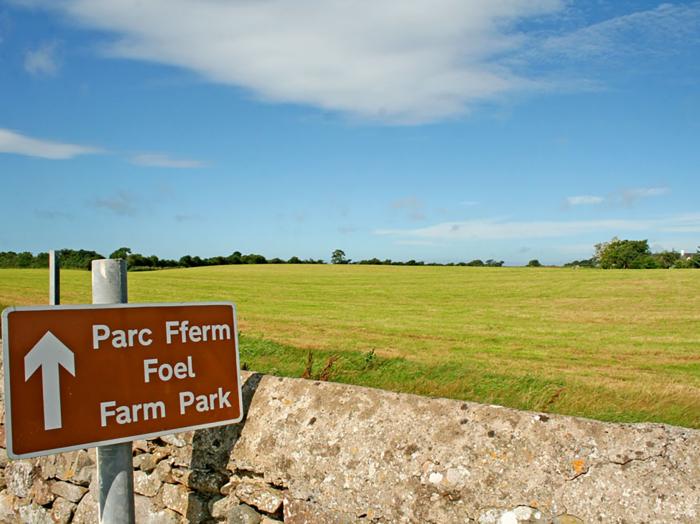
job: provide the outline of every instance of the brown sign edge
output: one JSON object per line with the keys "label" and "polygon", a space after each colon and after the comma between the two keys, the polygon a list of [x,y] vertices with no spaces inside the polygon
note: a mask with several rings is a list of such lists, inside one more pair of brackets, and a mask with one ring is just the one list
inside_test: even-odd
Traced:
{"label": "brown sign edge", "polygon": [[[215,427],[238,423],[244,418],[242,396],[242,388],[240,368],[240,357],[236,305],[231,302],[186,302],[182,303],[138,303],[116,304],[88,304],[45,306],[11,306],[4,309],[1,315],[3,355],[4,393],[6,449],[8,457],[12,459],[25,459],[108,445],[155,438],[165,435]],[[155,307],[190,307],[193,306],[228,306],[232,308],[234,333],[237,381],[239,412],[239,418],[198,425],[167,429],[162,431],[135,435],[114,439],[79,444],[71,446],[20,454],[15,454],[12,445],[12,410],[9,365],[9,337],[7,336],[9,323],[9,315],[16,311],[40,311],[94,309],[111,309]]]}

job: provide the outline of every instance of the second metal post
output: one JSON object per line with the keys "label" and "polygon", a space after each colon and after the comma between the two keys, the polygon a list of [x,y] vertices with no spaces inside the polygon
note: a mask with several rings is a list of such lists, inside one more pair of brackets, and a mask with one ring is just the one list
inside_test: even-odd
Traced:
{"label": "second metal post", "polygon": [[[135,524],[135,514],[133,476],[132,443],[119,444],[97,447],[97,462],[99,501],[99,518],[101,524]],[[104,304],[127,303],[127,287],[126,264],[124,260],[105,259],[92,261],[92,294],[93,304]]]}

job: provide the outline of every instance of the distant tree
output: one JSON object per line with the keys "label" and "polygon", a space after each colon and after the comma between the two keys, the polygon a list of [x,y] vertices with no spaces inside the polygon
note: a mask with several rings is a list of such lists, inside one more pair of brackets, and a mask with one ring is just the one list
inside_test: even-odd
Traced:
{"label": "distant tree", "polygon": [[171,259],[160,259],[159,262],[159,266],[163,268],[174,268],[179,266],[179,262],[175,260]]}
{"label": "distant tree", "polygon": [[241,258],[242,256],[241,252],[237,251],[236,251],[227,257],[227,258],[230,264],[241,264],[242,262]]}
{"label": "distant tree", "polygon": [[590,267],[588,268],[596,267],[597,262],[595,258],[589,258],[591,259],[575,260],[564,264],[564,267]]}
{"label": "distant tree", "polygon": [[127,269],[130,270],[134,268],[147,268],[154,267],[152,259],[141,254],[137,253],[131,253],[126,257],[127,263]]}
{"label": "distant tree", "polygon": [[17,256],[17,267],[22,268],[29,268],[33,266],[34,258],[31,252],[20,252]]}
{"label": "distant tree", "polygon": [[48,267],[49,263],[49,258],[48,253],[44,252],[39,252],[34,258],[33,262],[32,267],[39,268],[43,268]]}
{"label": "distant tree", "polygon": [[205,265],[228,265],[229,263],[228,258],[226,257],[220,256],[216,256],[207,259],[204,261]]}
{"label": "distant tree", "polygon": [[110,260],[111,259],[122,259],[126,260],[131,253],[132,252],[130,248],[128,247],[120,247],[109,255]]}
{"label": "distant tree", "polygon": [[105,257],[95,251],[85,250],[81,250],[63,249],[58,252],[60,259],[62,268],[69,269],[90,269],[92,260],[102,259]]}
{"label": "distant tree", "polygon": [[263,255],[255,254],[242,255],[241,259],[242,263],[247,264],[263,264],[267,263],[267,259]]}
{"label": "distant tree", "polygon": [[332,252],[331,259],[331,263],[336,264],[346,264],[350,263],[350,259],[346,258],[346,255],[344,251],[340,249],[337,249]]}
{"label": "distant tree", "polygon": [[485,265],[484,262],[480,259],[476,259],[467,263],[466,265],[469,266],[481,267]]}
{"label": "distant tree", "polygon": [[5,268],[13,268],[17,267],[17,253],[11,251],[6,252],[0,252],[0,267]]}
{"label": "distant tree", "polygon": [[599,266],[601,258],[608,247],[612,243],[614,243],[619,241],[618,237],[614,237],[608,242],[602,242],[594,245],[595,252],[593,258],[596,262]]}
{"label": "distant tree", "polygon": [[651,256],[651,252],[647,240],[621,240],[614,238],[609,242],[596,245],[596,257],[600,266],[605,269],[609,269],[613,268],[624,269],[654,268],[659,266],[655,259]]}
{"label": "distant tree", "polygon": [[681,258],[680,252],[673,250],[671,251],[663,251],[659,253],[655,253],[653,256],[657,263],[657,265],[661,268],[667,269],[675,266]]}
{"label": "distant tree", "polygon": [[536,259],[532,259],[527,263],[527,267],[540,267],[543,265]]}
{"label": "distant tree", "polygon": [[700,268],[700,245],[697,250],[695,255],[692,256],[690,260],[691,262],[691,266],[695,268]]}
{"label": "distant tree", "polygon": [[493,267],[502,267],[504,263],[504,261],[497,261],[492,259],[488,259],[485,263],[486,266]]}
{"label": "distant tree", "polygon": [[301,264],[302,262],[303,261],[296,256],[292,256],[287,262],[287,263],[292,264]]}

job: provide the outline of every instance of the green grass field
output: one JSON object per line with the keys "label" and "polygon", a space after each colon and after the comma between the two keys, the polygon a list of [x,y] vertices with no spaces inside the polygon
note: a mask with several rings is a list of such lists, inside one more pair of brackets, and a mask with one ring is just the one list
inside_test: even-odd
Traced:
{"label": "green grass field", "polygon": [[[251,370],[299,377],[304,371],[309,350],[313,350],[314,374],[318,374],[331,357],[338,356],[329,374],[333,380],[383,388],[617,421],[655,421],[700,428],[700,270],[640,270],[614,271],[547,268],[505,268],[263,265],[220,267],[129,273],[130,302],[155,302],[228,300],[237,303],[241,333],[241,359]],[[46,270],[4,270],[0,270],[0,306],[47,303],[48,274]],[[63,303],[86,303],[90,301],[90,272],[64,271],[62,275]]]}

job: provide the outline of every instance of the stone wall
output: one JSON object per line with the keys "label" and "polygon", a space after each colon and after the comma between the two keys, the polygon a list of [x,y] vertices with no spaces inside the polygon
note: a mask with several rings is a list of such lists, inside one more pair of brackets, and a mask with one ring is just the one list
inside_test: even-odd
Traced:
{"label": "stone wall", "polygon": [[[244,397],[247,417],[242,424],[134,442],[134,474],[138,523],[210,522],[251,523],[422,522],[428,523],[475,522],[482,524],[551,523],[568,524],[584,522],[623,523],[700,522],[700,431],[655,424],[613,424],[443,399],[433,399],[345,385],[245,373]],[[31,460],[8,461],[4,449],[0,450],[0,523],[97,522],[94,449]]]}

